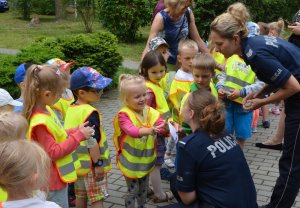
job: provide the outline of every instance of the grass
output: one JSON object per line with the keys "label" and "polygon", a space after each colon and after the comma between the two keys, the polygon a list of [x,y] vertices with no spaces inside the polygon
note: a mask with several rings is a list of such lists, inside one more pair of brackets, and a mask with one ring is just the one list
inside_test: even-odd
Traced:
{"label": "grass", "polygon": [[[0,48],[16,49],[20,49],[29,45],[35,40],[41,36],[50,37],[62,37],[70,35],[84,33],[84,26],[82,22],[78,20],[68,20],[56,21],[54,16],[39,15],[40,20],[40,24],[37,26],[29,26],[29,21],[22,20],[16,16],[16,14],[11,11],[3,13],[0,13]],[[148,35],[149,27],[145,27],[140,30],[136,43],[132,44],[122,43],[119,44],[120,48],[120,52],[123,57],[130,60],[139,61],[147,40]],[[99,22],[95,21],[93,25],[93,31],[96,32],[105,31]]]}

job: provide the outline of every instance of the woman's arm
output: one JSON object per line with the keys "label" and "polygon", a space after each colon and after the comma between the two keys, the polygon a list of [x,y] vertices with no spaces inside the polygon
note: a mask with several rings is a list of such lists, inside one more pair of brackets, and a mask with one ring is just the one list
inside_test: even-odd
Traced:
{"label": "woman's arm", "polygon": [[159,12],[155,17],[151,26],[151,27],[147,42],[141,57],[141,61],[145,55],[146,54],[148,50],[148,46],[151,39],[157,36],[159,32],[163,30],[164,28],[163,18],[161,14]]}
{"label": "woman's arm", "polygon": [[193,39],[197,44],[201,52],[204,52],[209,53],[209,51],[206,46],[204,42],[201,38],[199,34],[198,30],[195,23],[195,18],[193,13],[192,10],[189,10],[190,16],[189,31],[191,39]]}
{"label": "woman's arm", "polygon": [[197,197],[196,198],[196,193],[195,191],[191,192],[182,192],[178,191],[178,193],[183,204],[185,205],[189,205],[196,201]]}
{"label": "woman's arm", "polygon": [[289,25],[288,27],[291,31],[293,33],[296,35],[300,35],[300,23],[298,22],[296,22],[295,25]]}

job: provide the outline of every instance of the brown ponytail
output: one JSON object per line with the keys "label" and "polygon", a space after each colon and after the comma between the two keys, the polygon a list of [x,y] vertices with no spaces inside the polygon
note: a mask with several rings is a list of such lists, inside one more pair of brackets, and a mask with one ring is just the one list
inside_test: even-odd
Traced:
{"label": "brown ponytail", "polygon": [[199,127],[205,131],[210,135],[213,137],[220,134],[224,130],[225,126],[225,119],[224,108],[223,104],[216,100],[216,98],[209,92],[205,90],[197,90],[199,91],[192,92],[187,101],[187,105],[188,104],[190,109],[194,111],[194,115],[195,122],[199,123]]}

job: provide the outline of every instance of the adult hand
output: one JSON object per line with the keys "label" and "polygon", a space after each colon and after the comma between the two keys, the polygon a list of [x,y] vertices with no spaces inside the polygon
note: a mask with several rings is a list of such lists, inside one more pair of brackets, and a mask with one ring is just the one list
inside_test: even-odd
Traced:
{"label": "adult hand", "polygon": [[288,27],[291,31],[292,33],[296,35],[300,35],[300,23],[298,22],[294,23],[293,25],[289,25]]}
{"label": "adult hand", "polygon": [[96,181],[102,181],[104,178],[104,167],[102,166],[98,167],[95,167],[93,171],[93,174]]}
{"label": "adult hand", "polygon": [[264,105],[263,100],[264,99],[254,98],[256,99],[251,99],[247,100],[247,101],[244,105],[243,103],[243,107],[245,110],[249,110],[249,111],[258,109],[259,108]]}

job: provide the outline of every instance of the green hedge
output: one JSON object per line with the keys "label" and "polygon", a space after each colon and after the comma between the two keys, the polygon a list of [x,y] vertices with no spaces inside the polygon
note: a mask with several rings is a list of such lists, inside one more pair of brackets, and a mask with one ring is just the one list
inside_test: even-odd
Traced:
{"label": "green hedge", "polygon": [[71,61],[77,62],[74,68],[84,66],[89,66],[97,70],[106,77],[114,78],[117,71],[122,62],[122,57],[118,51],[117,38],[109,32],[102,32],[104,33],[84,34],[69,36],[62,38],[40,38],[29,46],[22,49],[20,53],[15,56],[13,55],[0,55],[0,67],[1,71],[0,80],[0,86],[10,92],[13,97],[19,96],[18,88],[14,82],[13,78],[16,67],[21,63],[31,62],[38,64],[43,64],[48,60],[55,57],[60,58],[68,62]]}

